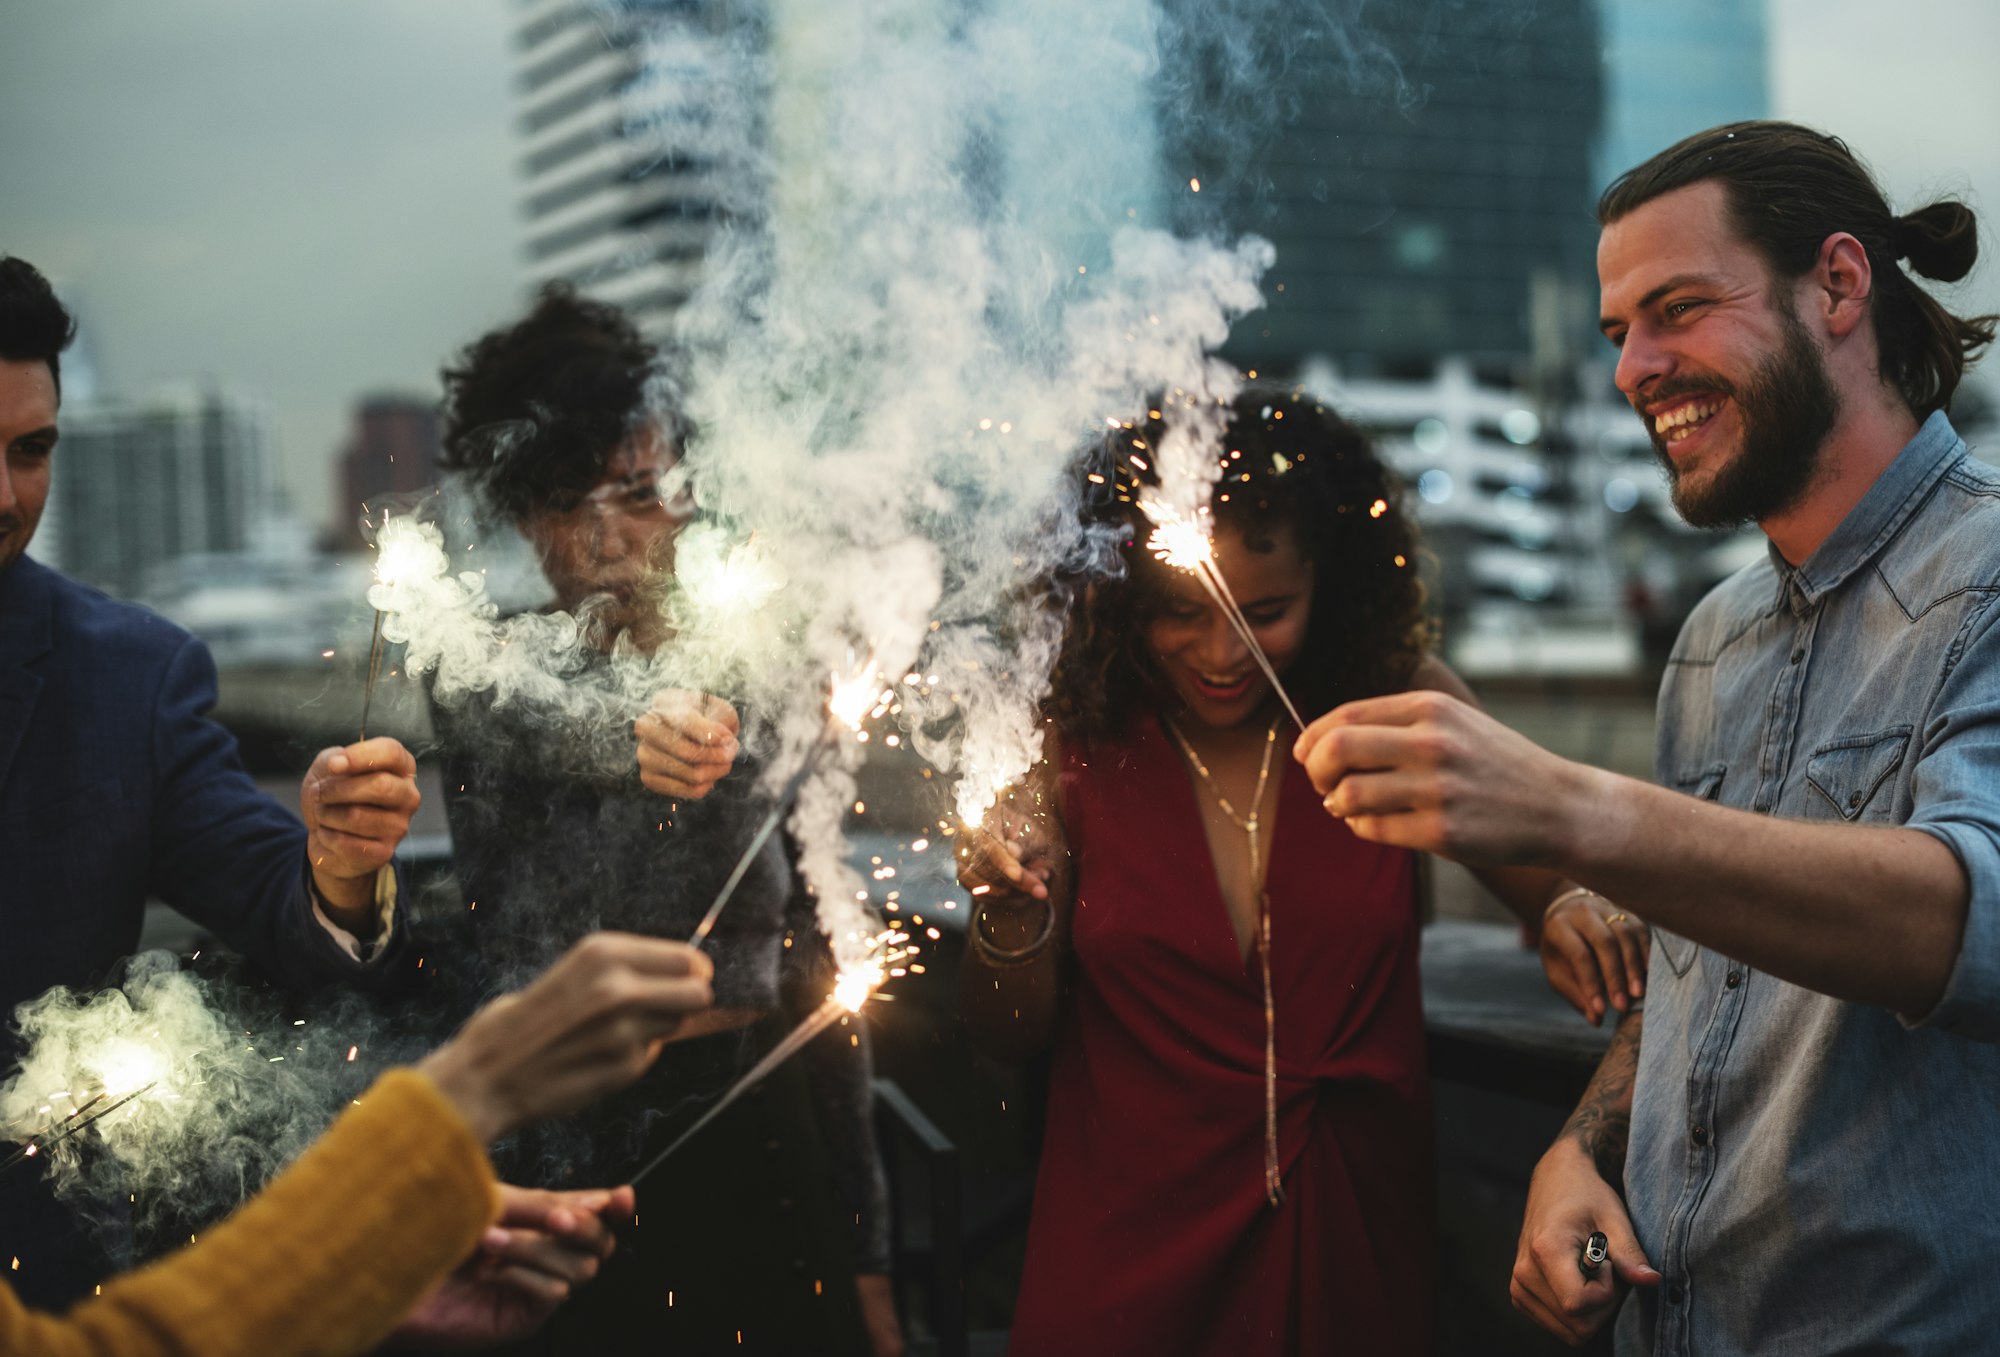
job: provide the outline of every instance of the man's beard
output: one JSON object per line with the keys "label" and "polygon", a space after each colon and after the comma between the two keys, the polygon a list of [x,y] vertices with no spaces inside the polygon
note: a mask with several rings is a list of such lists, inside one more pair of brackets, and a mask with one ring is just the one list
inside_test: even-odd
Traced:
{"label": "man's beard", "polygon": [[[1820,451],[1838,416],[1839,399],[1825,365],[1788,298],[1774,301],[1782,316],[1782,345],[1741,389],[1716,377],[1684,380],[1673,385],[1689,392],[1715,392],[1731,398],[1743,429],[1741,445],[1733,459],[1718,467],[1699,490],[1683,482],[1662,438],[1647,423],[1654,450],[1665,470],[1674,507],[1691,527],[1722,528],[1770,518],[1798,504],[1820,472]],[[1655,394],[1654,400],[1680,393],[1671,386]]]}

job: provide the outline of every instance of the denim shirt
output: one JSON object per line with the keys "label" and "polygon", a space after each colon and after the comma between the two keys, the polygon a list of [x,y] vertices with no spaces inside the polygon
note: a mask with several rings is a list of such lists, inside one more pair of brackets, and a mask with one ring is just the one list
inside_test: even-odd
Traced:
{"label": "denim shirt", "polygon": [[[1627,1199],[1640,1242],[1665,1281],[1635,1292],[1618,1319],[1620,1354],[1970,1354],[2000,1348],[2000,937],[2000,471],[1974,460],[1941,412],[1932,416],[1832,535],[1796,570],[1775,552],[1719,585],[1690,616],[1671,657],[1660,700],[1656,774],[1665,786],[1754,813],[1859,826],[1905,826],[1934,835],[1954,851],[1970,880],[1969,918],[1945,995],[1931,1013],[1913,1016],[1836,1000],[1776,979],[1667,931],[1655,929],[1626,1172]],[[1877,906],[1885,936],[1897,927],[1902,901],[1884,897]]]}

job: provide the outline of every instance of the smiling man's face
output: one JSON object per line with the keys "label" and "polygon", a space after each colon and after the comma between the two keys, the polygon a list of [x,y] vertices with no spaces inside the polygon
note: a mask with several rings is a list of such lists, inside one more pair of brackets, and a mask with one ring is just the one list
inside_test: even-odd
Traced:
{"label": "smiling man's face", "polygon": [[1795,505],[1815,481],[1823,442],[1838,420],[1839,402],[1821,351],[1799,316],[1792,289],[1773,279],[1764,258],[1733,228],[1723,185],[1710,181],[1665,193],[1605,227],[1598,248],[1603,332],[1619,350],[1617,385],[1643,420],[1669,478],[1676,508],[1692,526],[1713,527],[1769,518]]}

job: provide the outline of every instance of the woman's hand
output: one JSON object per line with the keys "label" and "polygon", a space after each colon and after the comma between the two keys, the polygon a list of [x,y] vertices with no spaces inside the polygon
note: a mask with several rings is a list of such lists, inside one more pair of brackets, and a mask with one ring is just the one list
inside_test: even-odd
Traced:
{"label": "woman's hand", "polygon": [[655,694],[651,709],[635,721],[636,755],[643,785],[651,792],[681,800],[700,800],[732,769],[739,752],[740,717],[732,706],[718,697],[686,690],[668,689]]}
{"label": "woman's hand", "polygon": [[710,958],[683,942],[607,932],[587,936],[523,991],[496,999],[477,1012],[459,1033],[418,1065],[459,1110],[480,1140],[489,1141],[525,1123],[577,1109],[635,1080],[651,1063],[664,1039],[679,1027],[684,1017],[712,1005]]}
{"label": "woman's hand", "polygon": [[991,827],[964,825],[956,838],[956,859],[960,884],[979,902],[989,895],[1022,896],[1047,902],[1052,869],[1045,851],[1037,851],[1038,846],[1026,825],[994,821]]}
{"label": "woman's hand", "polygon": [[1595,893],[1576,892],[1559,897],[1543,917],[1540,950],[1548,983],[1594,1025],[1600,1024],[1608,1006],[1621,1014],[1643,996],[1651,933],[1644,923]]}

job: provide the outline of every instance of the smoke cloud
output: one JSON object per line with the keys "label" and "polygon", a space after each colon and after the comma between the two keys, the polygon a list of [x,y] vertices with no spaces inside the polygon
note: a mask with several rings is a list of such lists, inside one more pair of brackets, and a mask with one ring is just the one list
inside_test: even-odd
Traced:
{"label": "smoke cloud", "polygon": [[[603,4],[603,23],[640,44],[642,74],[627,95],[627,134],[723,208],[696,290],[675,322],[687,361],[657,393],[699,428],[685,454],[701,522],[683,535],[663,603],[678,635],[655,654],[617,654],[608,681],[573,683],[587,625],[558,614],[498,620],[477,570],[457,569],[440,536],[421,571],[371,594],[442,703],[481,689],[595,730],[620,729],[665,686],[719,692],[752,717],[745,744],[779,787],[825,728],[827,681],[871,655],[897,691],[889,713],[915,749],[953,780],[956,813],[975,819],[1041,756],[1038,712],[1064,626],[1026,586],[1039,577],[1116,568],[1116,554],[1079,521],[1078,451],[1154,407],[1167,417],[1158,459],[1168,506],[1190,513],[1206,504],[1216,471],[1213,451],[1240,375],[1215,356],[1235,320],[1258,307],[1271,246],[1225,235],[1176,156],[1191,139],[1187,110],[1203,110],[1202,146],[1245,147],[1287,118],[1271,73],[1302,69],[1413,100],[1387,52],[1339,6],[1111,0],[1083,7],[1042,0],[995,6],[930,0],[766,0],[720,8]],[[790,823],[835,945],[877,931],[841,836],[863,747],[845,739],[800,798]]]}
{"label": "smoke cloud", "polygon": [[0,1135],[21,1144],[33,1142],[56,1195],[87,1216],[99,1218],[114,1210],[154,1234],[170,1223],[199,1226],[232,1208],[298,1154],[386,1062],[415,1052],[389,1052],[378,1025],[350,1001],[309,1021],[283,1019],[273,1003],[183,972],[172,954],[150,951],[132,959],[120,986],[90,994],[59,987],[21,1005],[14,1014],[23,1052],[19,1069],[0,1088]]}

